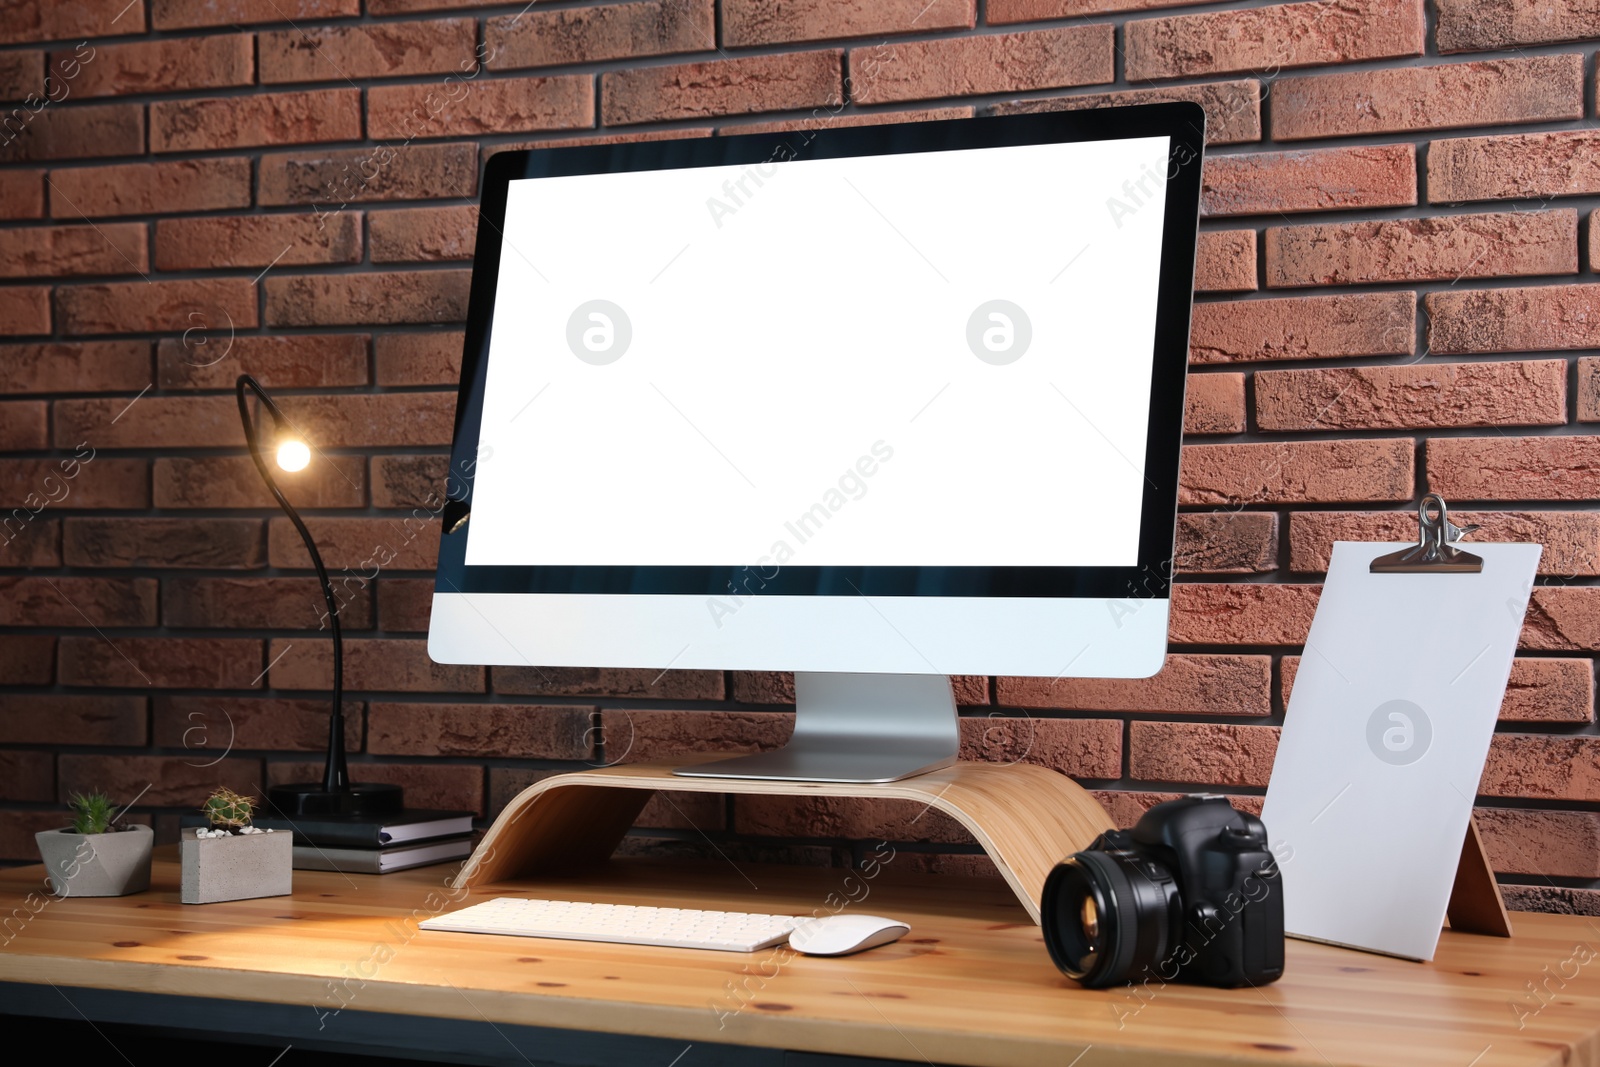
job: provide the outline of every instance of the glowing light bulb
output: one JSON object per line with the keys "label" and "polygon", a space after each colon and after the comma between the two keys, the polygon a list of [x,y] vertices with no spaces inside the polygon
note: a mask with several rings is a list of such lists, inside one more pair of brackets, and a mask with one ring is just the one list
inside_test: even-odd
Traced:
{"label": "glowing light bulb", "polygon": [[308,464],[311,457],[309,448],[303,441],[293,438],[284,439],[279,445],[276,454],[276,462],[281,469],[287,472],[295,472],[304,469]]}

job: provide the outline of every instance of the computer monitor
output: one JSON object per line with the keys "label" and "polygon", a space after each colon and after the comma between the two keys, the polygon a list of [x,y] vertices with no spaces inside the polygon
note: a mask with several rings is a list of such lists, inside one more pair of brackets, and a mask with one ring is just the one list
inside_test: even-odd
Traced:
{"label": "computer monitor", "polygon": [[688,775],[889,782],[953,762],[959,743],[950,674],[1143,677],[1161,668],[1166,642],[1204,117],[1192,102],[1135,107],[509,152],[487,162],[428,649],[436,662],[627,668],[796,671],[796,731],[786,749],[678,770]]}

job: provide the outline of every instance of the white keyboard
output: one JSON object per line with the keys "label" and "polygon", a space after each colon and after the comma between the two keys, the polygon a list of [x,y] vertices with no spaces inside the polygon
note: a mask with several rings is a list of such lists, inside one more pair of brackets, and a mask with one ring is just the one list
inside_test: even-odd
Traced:
{"label": "white keyboard", "polygon": [[751,952],[784,942],[802,919],[792,916],[602,904],[502,897],[419,922],[421,929],[745,952]]}

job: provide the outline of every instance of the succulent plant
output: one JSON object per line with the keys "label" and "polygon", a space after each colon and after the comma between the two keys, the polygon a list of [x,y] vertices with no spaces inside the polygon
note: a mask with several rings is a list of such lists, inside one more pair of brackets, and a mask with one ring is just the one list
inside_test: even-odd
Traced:
{"label": "succulent plant", "polygon": [[235,831],[250,825],[255,798],[241,795],[225,787],[220,787],[207,798],[201,809],[213,828]]}
{"label": "succulent plant", "polygon": [[69,798],[69,807],[73,815],[73,831],[79,834],[99,834],[109,832],[113,827],[113,820],[116,813],[114,804],[108,796],[101,791],[87,794],[74,793]]}

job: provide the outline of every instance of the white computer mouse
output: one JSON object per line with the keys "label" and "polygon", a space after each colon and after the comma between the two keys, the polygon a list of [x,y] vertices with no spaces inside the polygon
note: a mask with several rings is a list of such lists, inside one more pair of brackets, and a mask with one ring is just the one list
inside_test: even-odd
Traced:
{"label": "white computer mouse", "polygon": [[789,946],[805,955],[840,956],[868,949],[895,941],[908,932],[910,927],[903,922],[880,916],[856,914],[840,914],[807,919],[789,935]]}

